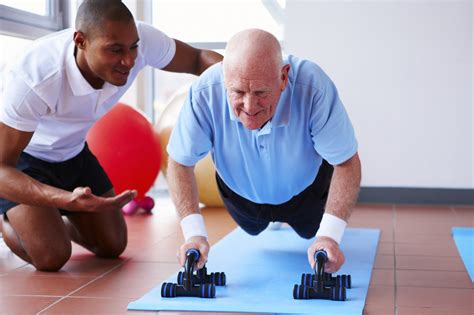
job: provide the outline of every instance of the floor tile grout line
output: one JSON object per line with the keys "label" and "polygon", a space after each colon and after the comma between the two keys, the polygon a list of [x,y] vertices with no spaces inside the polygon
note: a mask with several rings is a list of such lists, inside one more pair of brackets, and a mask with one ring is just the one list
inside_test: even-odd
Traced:
{"label": "floor tile grout line", "polygon": [[[40,314],[51,308],[65,299],[69,297],[76,292],[77,292],[84,288],[90,284],[102,278],[114,270],[118,268],[128,262],[132,260],[133,257],[130,257],[114,267],[100,275],[83,285],[64,296],[63,296],[59,299],[46,307],[35,314]],[[162,239],[164,240],[170,237],[175,233],[173,232],[171,233]],[[89,298],[87,297],[81,297],[84,298]],[[156,244],[159,242],[158,240]],[[171,263],[169,264],[173,264],[175,263]]]}
{"label": "floor tile grout line", "polygon": [[169,234],[165,234],[162,239],[155,240],[157,241],[153,243],[148,246],[144,246],[140,249],[143,249],[145,247],[154,247],[154,246],[159,244],[159,243],[164,241],[172,236],[175,232],[170,232]]}
{"label": "floor tile grout line", "polygon": [[[457,219],[460,219],[458,212],[456,211],[454,205],[450,205],[450,208],[453,213],[454,213],[454,217]],[[452,238],[454,243],[454,240],[452,236],[452,232],[451,233],[451,240]],[[450,230],[452,231],[452,229]]]}
{"label": "floor tile grout line", "polygon": [[76,292],[84,288],[90,284],[102,278],[116,269],[120,267],[130,260],[132,258],[128,258],[128,259],[117,265],[113,267],[109,270],[100,275],[83,285],[64,296],[61,297],[61,298],[49,305],[45,308],[41,310],[37,313],[35,314],[40,314],[49,309],[63,300],[69,297]]}
{"label": "floor tile grout line", "polygon": [[[93,279],[87,284],[65,296],[62,298],[95,298],[99,299],[105,297],[88,297],[84,296],[82,297],[70,296],[85,286],[107,275],[108,273],[126,263],[130,263],[131,257],[124,260],[116,266],[111,267],[111,269],[100,274]],[[396,299],[397,293],[397,288],[412,287],[421,287],[419,286],[407,286],[401,285],[396,283],[396,274],[397,270],[406,270],[404,269],[396,269],[396,262],[398,257],[395,254],[395,234],[399,235],[399,232],[396,232],[394,227],[392,232],[392,236],[394,239],[392,243],[394,245],[392,249],[394,265],[394,273],[395,277],[394,287],[395,289],[394,296]],[[401,223],[397,219],[401,217],[397,214],[397,205],[393,204],[391,207],[392,227],[398,226],[396,225]],[[170,233],[161,240],[154,242],[153,245],[160,243],[170,238],[175,233]],[[398,307],[402,307],[404,306],[399,306],[394,302],[395,314],[399,313],[398,312]],[[402,256],[407,256],[418,257],[421,255],[399,255]],[[144,263],[148,263],[148,261],[134,261],[132,262]],[[458,217],[458,213],[454,210],[454,214]],[[46,311],[50,307],[46,307],[42,312]],[[454,289],[465,289],[463,288],[451,288]],[[455,257],[453,256],[446,256],[446,258],[451,257]],[[170,262],[159,262],[162,263],[172,263]],[[430,256],[422,255],[425,257],[429,257]],[[54,297],[62,297],[60,296],[51,296]],[[149,261],[150,263],[155,261]]]}
{"label": "floor tile grout line", "polygon": [[4,294],[6,295],[2,295],[2,297],[32,297],[39,298],[37,297],[48,298],[60,298],[63,296],[59,295],[41,295],[23,294]]}
{"label": "floor tile grout line", "polygon": [[[105,272],[86,283],[80,287],[67,294],[68,295],[61,296],[61,298],[46,307],[35,314],[40,314],[49,309],[63,300],[69,297],[73,294],[79,291],[85,287],[98,280],[104,277],[116,269],[122,266],[128,262],[131,262],[132,258],[133,257],[130,257],[122,262],[122,263],[118,264],[109,270]],[[83,298],[91,298],[89,297],[80,297]],[[148,263],[146,262],[138,262],[141,263]],[[170,263],[173,264],[175,263]]]}
{"label": "floor tile grout line", "polygon": [[[465,290],[473,290],[473,288],[463,287],[451,287],[453,286],[441,287],[437,286],[437,287],[432,286],[420,285],[399,285],[400,288],[414,288],[433,289],[446,289]],[[378,285],[381,286],[383,285]]]}

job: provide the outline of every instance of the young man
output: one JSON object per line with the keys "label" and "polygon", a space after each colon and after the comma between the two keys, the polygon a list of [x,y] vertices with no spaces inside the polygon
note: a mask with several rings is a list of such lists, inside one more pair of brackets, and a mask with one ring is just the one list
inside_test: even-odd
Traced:
{"label": "young man", "polygon": [[132,14],[122,2],[117,0],[85,1],[79,7],[76,19],[76,30],[70,29],[49,35],[34,42],[28,50],[19,57],[6,73],[0,109],[0,212],[3,216],[3,236],[6,243],[15,254],[42,271],[57,271],[64,265],[71,255],[71,240],[83,246],[101,257],[118,257],[127,245],[127,230],[120,208],[134,198],[136,191],[126,191],[116,196],[110,181],[97,160],[88,149],[85,139],[88,129],[115,104],[126,91],[142,68],[148,65],[168,71],[192,73],[198,75],[211,65],[221,60],[221,55],[210,51],[195,49],[177,40],[172,39],[151,26],[134,20]]}

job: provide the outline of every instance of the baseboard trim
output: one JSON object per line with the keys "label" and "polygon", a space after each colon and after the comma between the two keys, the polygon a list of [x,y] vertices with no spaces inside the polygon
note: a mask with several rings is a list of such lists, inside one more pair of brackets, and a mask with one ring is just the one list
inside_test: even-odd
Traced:
{"label": "baseboard trim", "polygon": [[359,196],[358,202],[363,203],[379,203],[424,204],[438,204],[461,205],[474,205],[474,189],[449,189],[427,188],[414,188],[378,187],[362,187]]}

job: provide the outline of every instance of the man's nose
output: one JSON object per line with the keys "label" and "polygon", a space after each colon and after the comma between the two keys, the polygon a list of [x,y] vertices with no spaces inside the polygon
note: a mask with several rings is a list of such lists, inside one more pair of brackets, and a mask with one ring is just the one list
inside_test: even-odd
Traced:
{"label": "man's nose", "polygon": [[122,58],[121,63],[121,64],[125,66],[130,69],[131,68],[134,66],[135,58],[134,54],[130,53],[128,53]]}
{"label": "man's nose", "polygon": [[245,95],[244,100],[244,109],[247,113],[252,114],[253,114],[252,111],[255,111],[257,108],[257,97],[249,93]]}

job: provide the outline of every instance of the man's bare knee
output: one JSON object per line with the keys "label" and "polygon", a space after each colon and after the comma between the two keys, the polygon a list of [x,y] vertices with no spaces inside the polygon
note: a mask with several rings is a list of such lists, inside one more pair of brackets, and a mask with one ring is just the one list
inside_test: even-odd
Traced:
{"label": "man's bare knee", "polygon": [[119,238],[121,239],[106,240],[102,240],[99,245],[98,243],[94,251],[97,256],[107,258],[116,258],[120,256],[124,251],[127,245],[127,239],[125,238]]}
{"label": "man's bare knee", "polygon": [[[63,218],[69,230],[72,240],[90,250],[98,256],[106,258],[115,258],[122,254],[126,247],[127,243],[127,227],[121,210],[117,208],[117,211],[113,211],[100,213],[82,213],[78,215],[70,216]],[[107,194],[102,195],[107,197]]]}
{"label": "man's bare knee", "polygon": [[91,249],[97,256],[105,258],[116,258],[120,256],[124,251],[127,245],[127,234],[126,230],[124,231],[117,231],[114,233],[104,233],[99,237],[93,242],[94,244]]}
{"label": "man's bare knee", "polygon": [[44,252],[36,257],[31,257],[32,265],[39,271],[43,271],[52,272],[60,270],[66,263],[70,259],[72,251],[70,244],[69,246],[65,246],[61,249],[55,249]]}

